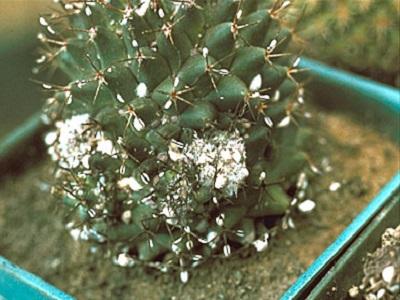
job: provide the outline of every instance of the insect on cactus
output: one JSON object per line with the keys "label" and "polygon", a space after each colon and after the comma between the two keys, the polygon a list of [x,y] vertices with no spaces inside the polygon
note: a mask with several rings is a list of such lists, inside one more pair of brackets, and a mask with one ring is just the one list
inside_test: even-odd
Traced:
{"label": "insect on cactus", "polygon": [[254,247],[259,251],[266,249],[270,230],[265,220],[285,219],[293,199],[285,191],[298,182],[297,192],[303,190],[308,160],[304,148],[310,130],[300,126],[303,115],[303,88],[296,80],[299,59],[286,53],[285,48],[290,40],[291,30],[284,26],[283,17],[290,2],[257,0],[235,1],[101,0],[60,2],[62,11],[42,16],[40,22],[47,32],[39,35],[45,50],[38,67],[55,66],[66,74],[68,81],[66,85],[42,84],[52,95],[45,107],[44,119],[54,122],[54,130],[46,135],[49,153],[58,166],[53,192],[68,208],[67,227],[76,239],[90,241],[109,250],[116,264],[123,266],[146,265],[163,271],[178,270],[182,281],[187,282],[189,268],[198,265],[213,256],[229,256],[242,247]]}

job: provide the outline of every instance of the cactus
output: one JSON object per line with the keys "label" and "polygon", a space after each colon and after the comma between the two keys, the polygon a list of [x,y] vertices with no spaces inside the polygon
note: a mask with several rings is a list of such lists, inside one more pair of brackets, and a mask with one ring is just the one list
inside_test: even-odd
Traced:
{"label": "cactus", "polygon": [[56,182],[51,192],[67,207],[67,227],[74,238],[89,241],[108,250],[116,264],[123,266],[146,265],[163,271],[179,269],[182,281],[187,281],[189,268],[198,265],[213,256],[226,256],[243,247],[253,247],[262,252],[266,247],[270,230],[265,224],[278,220],[286,220],[293,201],[286,191],[301,179],[296,192],[304,190],[304,176],[308,166],[305,144],[310,133],[308,128],[300,126],[303,116],[303,89],[296,79],[299,59],[284,52],[292,32],[281,22],[290,1],[236,0],[213,1],[127,0],[75,1],[62,3],[62,11],[40,17],[46,32],[38,35],[45,48],[37,68],[54,67],[64,72],[69,80],[66,84],[42,84],[51,94],[44,109],[44,120],[54,123],[54,129],[45,136],[49,153],[56,164]]}
{"label": "cactus", "polygon": [[396,0],[364,0],[360,1],[344,0],[335,1],[321,0],[297,0],[292,7],[292,14],[299,19],[296,29],[300,38],[297,46],[304,47],[305,54],[352,71],[366,75],[378,80],[399,86],[400,82],[399,74],[400,58],[399,52],[400,46],[400,21],[399,17],[400,9],[400,2]]}

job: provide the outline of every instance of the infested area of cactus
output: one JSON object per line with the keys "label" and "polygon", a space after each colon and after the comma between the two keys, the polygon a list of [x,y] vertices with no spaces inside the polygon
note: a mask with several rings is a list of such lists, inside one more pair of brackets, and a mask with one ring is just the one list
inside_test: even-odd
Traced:
{"label": "infested area of cactus", "polygon": [[337,1],[319,0],[296,0],[291,8],[291,17],[295,18],[296,25],[298,48],[304,48],[305,54],[333,65],[353,71],[396,86],[400,85],[399,71],[400,61],[399,51],[400,47],[400,3],[396,0],[381,1],[377,0],[364,0],[360,1],[342,0]]}
{"label": "infested area of cactus", "polygon": [[109,250],[117,264],[124,266],[142,264],[162,270],[177,269],[181,271],[181,281],[187,282],[187,269],[215,255],[228,256],[237,248],[253,245],[259,252],[267,247],[270,228],[266,219],[286,221],[291,205],[299,194],[304,196],[308,158],[304,150],[310,132],[300,125],[302,117],[303,89],[296,79],[298,59],[285,53],[292,32],[281,22],[290,1],[128,1],[74,1],[62,3],[61,12],[40,17],[46,32],[39,35],[45,49],[40,66],[52,65],[61,69],[70,79],[65,85],[43,84],[44,88],[54,93],[45,106],[45,119],[55,121],[55,129],[46,136],[50,156],[57,162],[56,183],[52,192],[68,207],[67,226],[76,239],[89,240]]}

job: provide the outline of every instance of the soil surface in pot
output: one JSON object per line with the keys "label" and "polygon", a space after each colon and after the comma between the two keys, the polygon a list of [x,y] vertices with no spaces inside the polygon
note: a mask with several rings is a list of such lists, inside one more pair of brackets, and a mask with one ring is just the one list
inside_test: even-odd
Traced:
{"label": "soil surface in pot", "polygon": [[381,246],[372,253],[369,253],[363,258],[364,262],[363,270],[364,276],[361,282],[358,286],[353,286],[348,292],[351,298],[360,300],[361,299],[379,299],[392,300],[399,299],[400,295],[400,224],[395,228],[387,228],[381,237]]}
{"label": "soil surface in pot", "polygon": [[326,171],[322,176],[317,176],[312,182],[312,199],[318,203],[316,209],[309,215],[293,214],[295,227],[278,233],[271,241],[267,251],[260,253],[252,252],[222,260],[214,259],[191,271],[189,283],[182,285],[177,274],[161,274],[140,269],[125,269],[113,266],[110,259],[101,259],[91,254],[87,245],[75,242],[63,228],[61,210],[49,193],[51,177],[51,164],[46,160],[19,177],[5,179],[0,186],[0,254],[80,299],[246,299],[277,299],[313,261],[338,235],[378,192],[381,187],[391,178],[399,167],[399,155],[396,145],[383,135],[343,114],[320,111],[310,120],[319,137],[310,150],[315,164]]}

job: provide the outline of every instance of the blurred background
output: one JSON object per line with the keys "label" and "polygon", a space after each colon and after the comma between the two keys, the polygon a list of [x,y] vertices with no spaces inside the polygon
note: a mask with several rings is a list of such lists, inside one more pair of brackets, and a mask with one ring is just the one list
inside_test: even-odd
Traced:
{"label": "blurred background", "polygon": [[43,102],[40,89],[38,85],[29,80],[35,77],[32,73],[32,69],[38,56],[38,47],[37,34],[39,30],[39,24],[38,20],[39,14],[48,11],[53,4],[52,0],[0,0],[0,138],[4,136],[7,132],[22,122],[34,112],[39,110]]}

